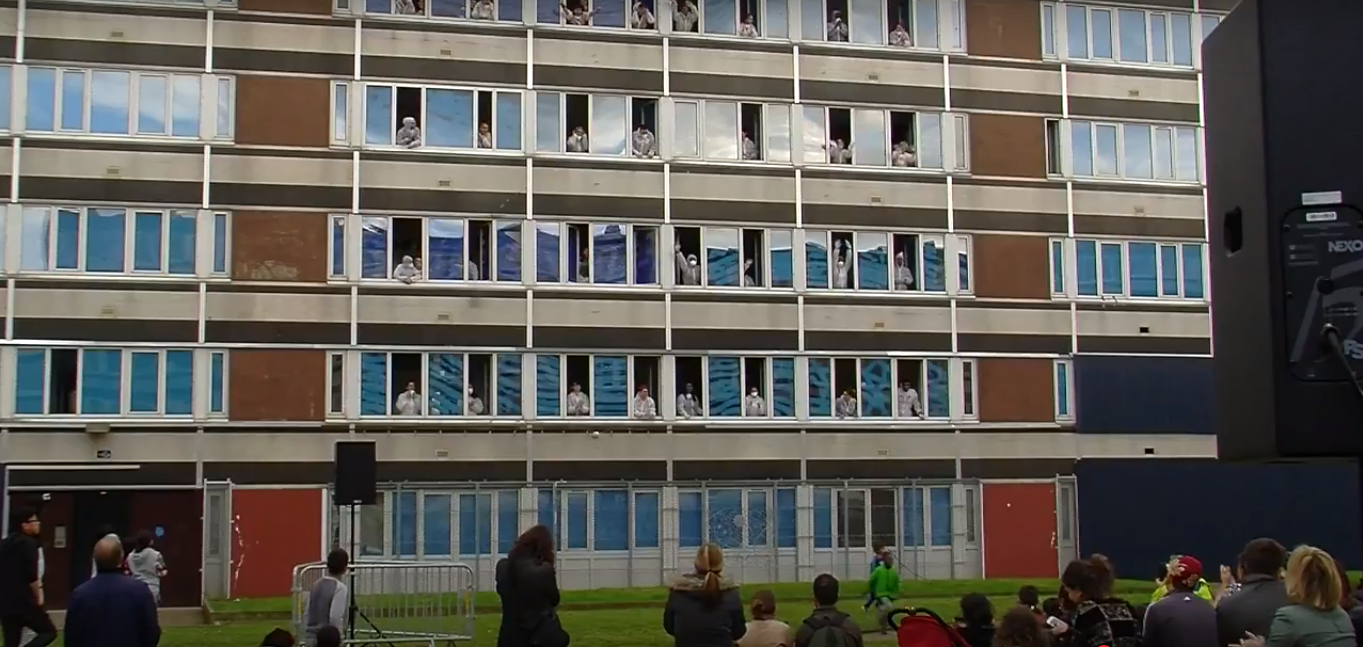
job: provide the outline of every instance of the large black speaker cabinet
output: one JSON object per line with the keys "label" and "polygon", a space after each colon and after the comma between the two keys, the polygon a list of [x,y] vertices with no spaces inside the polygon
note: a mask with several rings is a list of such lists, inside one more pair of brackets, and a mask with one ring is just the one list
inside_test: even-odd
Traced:
{"label": "large black speaker cabinet", "polygon": [[377,503],[377,476],[376,443],[372,441],[338,441],[335,447],[335,469],[333,493],[333,501],[335,505],[373,505]]}
{"label": "large black speaker cabinet", "polygon": [[1363,2],[1356,0],[1243,0],[1203,43],[1205,131],[1209,208],[1218,449],[1221,458],[1249,460],[1363,455],[1363,393],[1356,379],[1363,370],[1363,192],[1363,18]]}

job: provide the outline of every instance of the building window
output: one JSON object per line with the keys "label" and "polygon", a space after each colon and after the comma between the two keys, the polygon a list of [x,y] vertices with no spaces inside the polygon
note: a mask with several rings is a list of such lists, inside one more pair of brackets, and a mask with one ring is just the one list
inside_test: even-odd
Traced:
{"label": "building window", "polygon": [[1199,14],[1200,25],[1202,32],[1202,39],[1205,40],[1219,25],[1223,18],[1222,16],[1210,14]]}
{"label": "building window", "polygon": [[1196,182],[1200,179],[1198,155],[1198,128],[1190,126],[1154,125],[1146,124],[1097,122],[1071,120],[1071,152],[1073,159],[1073,173],[1075,177],[1190,182]]}
{"label": "building window", "polygon": [[[964,48],[964,18],[960,0],[801,0],[802,40],[933,50]],[[950,30],[945,45],[940,35],[939,16],[942,12],[948,15]]]}
{"label": "building window", "polygon": [[537,23],[541,25],[565,25],[577,27],[613,28],[646,31],[656,31],[656,6],[653,0],[634,2],[627,0],[537,0]]}
{"label": "building window", "polygon": [[674,247],[671,255],[676,285],[684,287],[765,288],[789,289],[794,287],[793,276],[793,235],[791,230],[768,230],[752,228],[724,228],[674,227]]}
{"label": "building window", "polygon": [[790,105],[691,100],[674,101],[673,154],[679,158],[693,158],[717,161],[763,161],[791,163],[791,138]]}
{"label": "building window", "polygon": [[1074,420],[1073,405],[1073,386],[1071,378],[1073,365],[1071,360],[1056,360],[1054,364],[1054,378],[1055,412],[1057,421],[1070,421]]}
{"label": "building window", "polygon": [[563,223],[535,221],[535,236],[536,280],[541,283],[589,284],[622,286],[629,285],[659,285],[658,261],[659,229],[655,226],[608,223]]}
{"label": "building window", "polygon": [[795,359],[791,357],[764,358],[711,356],[706,358],[691,356],[677,356],[673,384],[675,389],[676,419],[683,420],[710,418],[793,418],[795,414]]}
{"label": "building window", "polygon": [[[942,113],[935,113],[877,109],[825,107],[801,104],[801,112],[804,144],[801,153],[806,163],[904,168],[944,169],[943,156]],[[965,131],[965,115],[957,115],[956,159],[961,167],[968,158]]]}
{"label": "building window", "polygon": [[0,132],[7,132],[11,130],[12,112],[11,104],[13,89],[13,71],[11,66],[4,65],[0,67]]}
{"label": "building window", "polygon": [[[360,219],[361,278],[367,280],[395,281],[406,283],[458,281],[521,282],[521,221],[477,219],[367,216]],[[337,255],[337,249],[346,245],[345,216],[334,216],[332,222],[332,278],[344,276],[344,253]]]}
{"label": "building window", "polygon": [[949,359],[829,358],[810,357],[808,361],[809,383],[809,417],[814,418],[831,418],[841,420],[852,420],[861,418],[884,419],[941,419],[950,417]]}
{"label": "building window", "polygon": [[[131,209],[111,207],[63,207],[25,206],[22,211],[20,272],[81,272],[89,274],[159,275],[193,277],[197,272],[197,239],[201,232],[198,212],[190,210]],[[220,261],[217,250],[221,248],[225,257],[226,214],[213,214],[214,255],[210,274],[226,275],[226,259]]]}
{"label": "building window", "polygon": [[1053,176],[1063,175],[1062,152],[1063,148],[1061,134],[1061,120],[1048,118],[1045,122],[1045,131],[1047,174]]}
{"label": "building window", "polygon": [[1069,59],[1191,68],[1193,64],[1192,14],[1186,13],[1084,5],[1067,3],[1059,4],[1042,2],[1042,48],[1044,57],[1057,57],[1055,13],[1063,8],[1067,32],[1064,36]]}
{"label": "building window", "polygon": [[365,145],[373,147],[395,147],[401,149],[446,150],[522,151],[522,95],[520,91],[467,88],[367,84],[365,88]]}
{"label": "building window", "polygon": [[806,288],[813,289],[902,292],[907,293],[928,292],[945,293],[946,287],[945,240],[939,235],[897,233],[806,230],[805,248]]}
{"label": "building window", "polygon": [[[103,348],[68,349],[40,349],[25,348],[17,350],[16,367],[16,413],[20,415],[63,415],[153,417],[189,417],[193,412],[195,373],[192,350],[126,350]],[[210,397],[217,406],[210,406],[210,414],[220,413],[222,395],[221,360],[212,362]]]}
{"label": "building window", "polygon": [[779,548],[791,548],[795,546],[795,529],[794,488],[759,489],[731,488],[679,491],[679,544],[681,548],[694,548],[706,543],[714,543],[729,549],[775,546]]}
{"label": "building window", "polygon": [[233,79],[220,77],[212,88],[202,88],[203,76],[129,71],[32,67],[28,69],[26,129],[31,132],[126,136],[199,140],[203,135],[200,106],[204,100],[215,102],[218,122],[209,130],[211,139],[228,140],[232,139]]}
{"label": "building window", "polygon": [[[536,356],[536,383],[537,415],[542,418],[570,417],[631,418],[643,420],[658,419],[656,394],[660,393],[661,357],[655,356],[576,355],[541,355]],[[632,403],[634,398],[653,405],[648,406]]]}
{"label": "building window", "polygon": [[336,9],[340,11],[349,11],[351,2],[362,2],[366,16],[381,15],[442,19],[463,19],[520,23],[522,19],[521,4],[518,0],[336,0]]}
{"label": "building window", "polygon": [[343,145],[349,143],[349,91],[350,87],[348,83],[340,82],[332,82],[332,100],[331,104],[332,114],[332,143]]}
{"label": "building window", "polygon": [[732,0],[684,0],[674,5],[672,34],[702,33],[719,36],[737,36],[745,38],[760,38],[785,39],[789,37],[789,6],[787,0],[759,0],[749,3],[737,3]]}
{"label": "building window", "polygon": [[[1075,268],[1078,297],[1118,297],[1205,300],[1205,251],[1204,244],[1149,241],[1117,241],[1080,239],[1075,242]],[[1057,241],[1052,240],[1053,254]],[[1053,274],[1056,269],[1053,258]]]}
{"label": "building window", "polygon": [[360,412],[362,416],[417,418],[462,416],[520,418],[522,405],[521,356],[516,354],[480,353],[435,353],[365,352],[360,354]]}
{"label": "building window", "polygon": [[549,92],[541,91],[536,94],[536,152],[586,154],[646,159],[657,158],[658,98]]}
{"label": "building window", "polygon": [[968,420],[978,419],[977,407],[978,395],[976,389],[976,362],[972,359],[961,360],[963,395],[961,417]]}
{"label": "building window", "polygon": [[1065,296],[1067,292],[1065,282],[1065,260],[1064,241],[1060,239],[1052,239],[1048,242],[1050,247],[1051,287],[1051,295],[1056,296]]}

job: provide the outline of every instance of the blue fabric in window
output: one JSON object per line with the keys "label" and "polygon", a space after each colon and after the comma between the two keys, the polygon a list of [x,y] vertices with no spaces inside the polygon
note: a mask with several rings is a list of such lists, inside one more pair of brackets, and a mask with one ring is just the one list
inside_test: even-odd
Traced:
{"label": "blue fabric in window", "polygon": [[133,270],[138,271],[160,271],[162,263],[162,214],[158,212],[137,212],[134,216],[134,237]]}
{"label": "blue fabric in window", "polygon": [[225,387],[225,353],[216,352],[211,355],[210,368],[210,413],[222,413],[224,409]]}
{"label": "blue fabric in window", "polygon": [[428,277],[433,280],[461,280],[465,278],[465,256],[466,233],[464,221],[449,219],[427,219],[429,256],[426,262]]}
{"label": "blue fabric in window", "polygon": [[214,221],[213,258],[212,273],[224,274],[227,272],[227,265],[228,219],[227,214],[214,214]]}
{"label": "blue fabric in window", "polygon": [[428,356],[428,401],[431,416],[445,416],[464,415],[464,358],[462,354],[434,353]]}
{"label": "blue fabric in window", "polygon": [[636,227],[633,232],[634,238],[634,283],[641,285],[653,285],[658,283],[657,256],[658,242],[656,229],[644,227]]}
{"label": "blue fabric in window", "polygon": [[497,354],[497,388],[496,403],[497,415],[519,417],[522,412],[522,361],[520,355],[512,354]]}
{"label": "blue fabric in window", "polygon": [[713,417],[738,417],[741,413],[742,389],[740,368],[741,364],[740,359],[735,357],[708,357],[707,361],[708,367],[708,387],[707,391],[709,415]]}
{"label": "blue fabric in window", "polygon": [[124,244],[126,231],[126,216],[123,209],[92,208],[87,211],[86,227],[87,231],[85,254],[86,272],[123,272],[125,264]]}
{"label": "blue fabric in window", "polygon": [[492,551],[492,494],[460,494],[459,499],[459,554],[464,555],[490,555]]}
{"label": "blue fabric in window", "polygon": [[739,525],[742,514],[742,491],[735,489],[707,490],[708,508],[708,539],[722,548],[738,548],[742,542],[742,529]]}
{"label": "blue fabric in window", "polygon": [[929,503],[931,532],[931,546],[949,546],[952,542],[952,522],[951,493],[949,487],[935,487],[930,489],[930,499]]}
{"label": "blue fabric in window", "polygon": [[1098,296],[1097,242],[1088,240],[1076,241],[1076,259],[1077,291],[1079,295],[1088,296]]}
{"label": "blue fabric in window", "polygon": [[832,491],[828,488],[815,488],[813,494],[814,521],[813,534],[815,548],[831,548],[833,544],[832,532],[833,528],[832,511]]}
{"label": "blue fabric in window", "polygon": [[122,364],[122,352],[117,350],[84,350],[81,357],[80,394],[80,413],[88,415],[110,415],[119,414],[121,406]]}
{"label": "blue fabric in window", "polygon": [[[497,93],[495,144],[498,150],[522,150],[522,121],[521,117],[522,99],[520,93],[508,92]],[[512,5],[519,8],[519,3],[514,0],[503,0],[499,4],[503,6]]]}
{"label": "blue fabric in window", "polygon": [[392,87],[371,85],[366,87],[366,98],[364,110],[366,120],[365,127],[365,143],[371,145],[392,145],[396,130],[393,112]]}
{"label": "blue fabric in window", "polygon": [[1053,294],[1065,294],[1064,268],[1064,245],[1062,241],[1051,241],[1051,289]]}
{"label": "blue fabric in window", "polygon": [[389,223],[387,218],[367,217],[362,219],[361,246],[362,278],[380,279],[390,277],[390,267],[388,249],[388,237]]}
{"label": "blue fabric in window", "polygon": [[168,270],[169,274],[186,275],[191,275],[195,273],[197,218],[195,212],[185,211],[171,211],[168,229]]}
{"label": "blue fabric in window", "polygon": [[361,415],[386,415],[388,411],[388,378],[387,374],[388,360],[388,353],[367,352],[361,354],[360,373],[360,405]]}
{"label": "blue fabric in window", "polygon": [[824,358],[809,358],[808,362],[809,382],[809,417],[832,417],[832,405],[831,360]]}
{"label": "blue fabric in window", "polygon": [[130,410],[135,413],[155,413],[159,406],[159,392],[161,384],[160,367],[160,359],[158,354],[154,352],[132,352],[130,363]]}
{"label": "blue fabric in window", "polygon": [[1203,253],[1201,244],[1184,244],[1182,248],[1183,268],[1183,297],[1195,299],[1204,299],[1203,272]]}
{"label": "blue fabric in window", "polygon": [[580,492],[570,492],[565,495],[566,500],[565,511],[565,531],[567,549],[588,550],[588,529],[587,494]]}
{"label": "blue fabric in window", "polygon": [[192,413],[194,376],[193,359],[193,352],[186,350],[174,350],[166,352],[165,369],[166,378],[165,389],[165,413],[169,415],[188,415]]}
{"label": "blue fabric in window", "polygon": [[944,252],[936,241],[924,241],[923,245],[924,281],[924,290],[929,291],[941,292],[945,291],[945,271]]}
{"label": "blue fabric in window", "polygon": [[597,416],[608,417],[625,417],[628,412],[629,387],[628,382],[627,358],[622,356],[595,356],[593,360],[593,384],[594,412]]}
{"label": "blue fabric in window", "polygon": [[789,246],[773,248],[771,252],[771,287],[776,288],[790,288],[794,287],[793,251]]}
{"label": "blue fabric in window", "polygon": [[424,494],[422,504],[422,551],[424,557],[446,557],[452,555],[452,535],[451,531],[452,521],[452,496],[447,494]]}
{"label": "blue fabric in window", "polygon": [[19,414],[45,414],[44,407],[46,388],[46,373],[47,351],[39,349],[18,349],[16,361],[16,398],[15,411]]}
{"label": "blue fabric in window", "polygon": [[346,259],[345,242],[345,222],[343,218],[335,218],[332,222],[331,253],[332,253],[331,270],[332,277],[346,277],[345,261]]}
{"label": "blue fabric in window", "polygon": [[521,259],[522,251],[521,238],[522,236],[520,222],[497,222],[496,227],[496,258],[497,262],[496,275],[496,280],[501,281],[517,282],[521,281]]}
{"label": "blue fabric in window", "polygon": [[[826,243],[822,236],[822,232],[808,232],[805,245],[806,275],[806,287],[811,288],[829,288],[828,251]],[[812,235],[818,237],[812,240],[807,237]]]}
{"label": "blue fabric in window", "polygon": [[518,492],[514,490],[504,490],[497,492],[497,524],[498,544],[497,553],[503,555],[508,554],[518,536],[519,518],[519,503]]}
{"label": "blue fabric in window", "polygon": [[795,359],[778,357],[772,359],[772,373],[773,387],[771,401],[772,413],[774,417],[795,417]]}
{"label": "blue fabric in window", "polygon": [[891,369],[891,361],[887,359],[862,359],[860,370],[860,388],[861,412],[863,417],[891,417],[893,409],[893,393]]}
{"label": "blue fabric in window", "polygon": [[627,279],[627,238],[624,225],[592,226],[592,282],[599,284],[625,284]]}
{"label": "blue fabric in window", "polygon": [[629,527],[628,490],[595,490],[593,494],[594,500],[594,513],[593,517],[594,533],[594,550],[629,550]]}
{"label": "blue fabric in window", "polygon": [[1177,245],[1162,245],[1160,249],[1160,260],[1161,292],[1162,296],[1179,296],[1180,290],[1179,249]]}
{"label": "blue fabric in window", "polygon": [[32,67],[28,69],[27,83],[26,130],[33,132],[52,132],[55,126],[57,83],[57,75],[55,69]]}
{"label": "blue fabric in window", "polygon": [[79,269],[81,231],[81,215],[78,211],[58,209],[56,220],[56,249],[54,269]]}
{"label": "blue fabric in window", "polygon": [[857,288],[864,290],[889,290],[889,272],[888,249],[882,245],[869,249],[862,249],[857,251]]}
{"label": "blue fabric in window", "polygon": [[426,120],[424,131],[425,145],[433,147],[454,148],[474,148],[474,110],[475,100],[473,91],[430,89],[426,89]]}
{"label": "blue fabric in window", "polygon": [[931,417],[949,417],[949,360],[928,360],[926,363],[928,400],[927,415]]}
{"label": "blue fabric in window", "polygon": [[748,490],[748,499],[747,522],[746,524],[747,545],[757,547],[768,545],[768,509],[767,492],[760,490]]}
{"label": "blue fabric in window", "polygon": [[659,501],[659,494],[655,492],[636,492],[634,502],[634,548],[660,548],[659,517],[660,510]]}
{"label": "blue fabric in window", "polygon": [[562,265],[560,225],[556,223],[535,223],[535,237],[536,281],[541,282],[555,283],[560,282],[560,269]]}
{"label": "blue fabric in window", "polygon": [[1101,255],[1102,281],[1102,292],[1106,295],[1119,295],[1123,293],[1124,283],[1123,268],[1123,251],[1121,243],[1104,243],[1100,245]]}
{"label": "blue fabric in window", "polygon": [[781,548],[794,548],[797,544],[796,499],[796,490],[792,488],[778,488],[775,493],[776,504],[775,509],[776,514],[775,525],[777,546]]}
{"label": "blue fabric in window", "polygon": [[701,492],[680,492],[678,496],[678,529],[679,548],[698,548],[704,541],[704,510]]}
{"label": "blue fabric in window", "polygon": [[905,547],[918,547],[924,545],[924,519],[923,490],[919,488],[903,488],[901,492],[901,507],[903,536],[901,545]]}
{"label": "blue fabric in window", "polygon": [[561,360],[560,356],[540,355],[536,359],[536,415],[542,418],[563,416],[562,401],[564,389],[561,380]]}
{"label": "blue fabric in window", "polygon": [[391,524],[393,529],[392,550],[394,555],[405,557],[412,557],[416,555],[417,539],[417,493],[412,491],[400,491],[393,494],[391,509]]}
{"label": "blue fabric in window", "polygon": [[1159,295],[1159,289],[1157,261],[1157,246],[1153,243],[1133,243],[1128,244],[1128,271],[1130,283],[1130,292],[1132,297],[1155,297]]}
{"label": "blue fabric in window", "polygon": [[562,545],[560,537],[560,530],[557,524],[558,517],[556,492],[548,488],[542,488],[537,491],[537,523],[550,529],[555,541],[555,545]]}
{"label": "blue fabric in window", "polygon": [[1057,362],[1055,366],[1055,385],[1056,411],[1059,416],[1069,416],[1068,379],[1068,365],[1063,362]]}

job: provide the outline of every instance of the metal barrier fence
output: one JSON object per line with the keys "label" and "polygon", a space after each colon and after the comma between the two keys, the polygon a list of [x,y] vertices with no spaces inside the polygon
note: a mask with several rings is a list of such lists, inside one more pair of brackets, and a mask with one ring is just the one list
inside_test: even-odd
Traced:
{"label": "metal barrier fence", "polygon": [[[725,551],[726,575],[745,583],[807,582],[823,571],[854,580],[867,577],[872,546],[882,544],[896,553],[902,577],[924,579],[964,579],[982,576],[980,484],[972,480],[905,480],[865,481],[780,481],[629,483],[398,484],[384,490],[379,505],[362,508],[358,521],[358,560],[456,560],[474,569],[479,590],[492,590],[494,565],[524,529],[536,524],[548,525],[555,535],[560,587],[567,590],[659,586],[678,571],[689,570],[697,547],[703,542],[717,542]],[[333,514],[333,540],[348,536],[348,515]]]}
{"label": "metal barrier fence", "polygon": [[[346,581],[356,612],[349,620],[354,632],[344,631],[345,644],[409,644],[434,646],[441,644],[472,640],[474,635],[476,578],[475,571],[466,564],[452,563],[368,561],[354,564]],[[309,597],[314,584],[327,574],[325,562],[297,566],[293,573],[293,589],[292,622],[295,634],[301,637],[305,635]]]}

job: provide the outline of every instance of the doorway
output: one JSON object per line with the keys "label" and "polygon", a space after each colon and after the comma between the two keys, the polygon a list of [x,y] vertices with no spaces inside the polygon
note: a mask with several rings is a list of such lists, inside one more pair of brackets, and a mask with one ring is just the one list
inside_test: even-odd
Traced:
{"label": "doorway", "polygon": [[81,491],[74,494],[71,536],[68,542],[70,549],[70,589],[73,590],[92,576],[92,548],[101,537],[101,530],[108,525],[122,538],[130,534],[131,493],[124,491]]}

